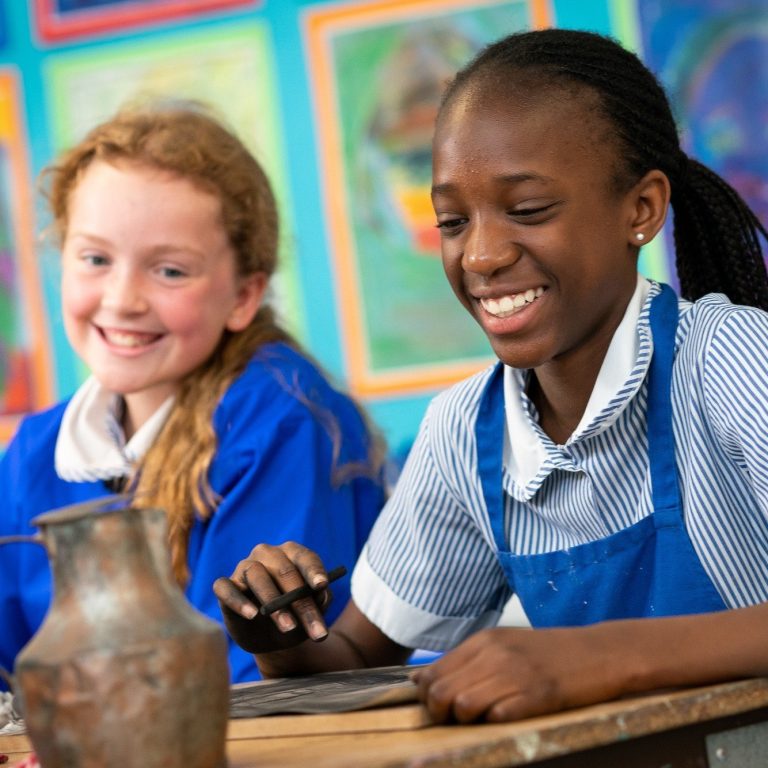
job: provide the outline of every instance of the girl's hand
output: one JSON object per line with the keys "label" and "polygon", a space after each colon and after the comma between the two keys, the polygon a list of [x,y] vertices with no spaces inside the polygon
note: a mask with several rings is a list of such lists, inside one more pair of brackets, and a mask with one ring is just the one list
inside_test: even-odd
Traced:
{"label": "girl's hand", "polygon": [[609,621],[582,627],[547,629],[498,628],[480,631],[443,657],[414,675],[421,696],[436,721],[508,721],[606,701],[638,692],[765,676],[768,672],[765,638],[768,634],[768,602],[753,606],[705,614]]}
{"label": "girl's hand", "polygon": [[610,657],[589,628],[538,630],[507,628],[495,628],[478,632],[440,659],[414,674],[420,697],[436,722],[456,721],[466,723],[481,719],[494,722],[514,720],[614,698],[621,692],[616,686],[623,673],[611,667]]}
{"label": "girl's hand", "polygon": [[[261,544],[254,548],[248,557],[240,562],[231,576],[218,578],[212,587],[219,601],[227,630],[234,640],[245,650],[252,653],[264,653],[294,647],[309,638],[315,641],[324,640],[329,634],[322,615],[331,600],[331,593],[326,588],[329,580],[320,558],[312,551],[294,542],[287,542],[279,546]],[[283,594],[306,584],[317,591],[312,596],[296,600],[287,608],[278,610],[268,616],[259,614],[259,608]]]}

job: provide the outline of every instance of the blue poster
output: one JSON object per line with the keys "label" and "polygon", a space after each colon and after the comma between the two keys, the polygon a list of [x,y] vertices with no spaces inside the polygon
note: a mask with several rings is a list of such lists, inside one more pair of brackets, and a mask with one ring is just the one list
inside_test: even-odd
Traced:
{"label": "blue poster", "polygon": [[717,172],[736,188],[764,223],[768,223],[768,0],[637,0],[644,60],[657,74],[670,95],[679,125],[684,150]]}

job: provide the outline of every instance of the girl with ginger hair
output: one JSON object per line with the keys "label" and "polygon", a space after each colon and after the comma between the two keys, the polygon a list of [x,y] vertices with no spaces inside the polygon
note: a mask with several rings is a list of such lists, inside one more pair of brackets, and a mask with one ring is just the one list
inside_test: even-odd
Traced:
{"label": "girl with ginger hair", "polygon": [[[135,504],[166,509],[169,525],[169,544],[174,574],[193,605],[214,619],[222,620],[211,586],[216,576],[235,566],[244,542],[256,537],[274,541],[297,540],[323,551],[327,561],[352,566],[384,499],[380,475],[383,448],[357,405],[335,389],[279,323],[264,297],[277,262],[278,215],[270,184],[261,166],[232,132],[197,104],[173,104],[122,111],[96,128],[47,170],[47,191],[62,258],[62,313],[68,340],[92,373],[71,399],[23,420],[0,465],[0,492],[5,502],[0,519],[0,534],[30,533],[30,520],[43,511],[127,490],[135,493]],[[0,559],[0,665],[8,667],[42,621],[50,598],[50,576],[44,552],[36,547],[7,548]],[[231,644],[232,681],[250,680],[258,676],[252,657]],[[334,586],[339,610],[350,593],[348,579]]]}

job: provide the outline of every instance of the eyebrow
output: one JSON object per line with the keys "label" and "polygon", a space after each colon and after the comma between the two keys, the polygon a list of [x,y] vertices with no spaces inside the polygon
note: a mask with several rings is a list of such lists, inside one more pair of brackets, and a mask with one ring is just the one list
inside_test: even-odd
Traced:
{"label": "eyebrow", "polygon": [[112,243],[107,239],[83,230],[69,230],[66,234],[66,239],[78,238],[96,242],[97,243],[105,245],[109,245]]}
{"label": "eyebrow", "polygon": [[[161,243],[152,247],[149,251],[150,255],[161,257],[168,254],[181,253],[185,253],[195,257],[205,256],[204,252],[191,245],[181,245],[170,243]],[[113,247],[114,243],[110,240],[83,230],[77,230],[67,234],[67,239],[74,238],[78,238],[92,242],[103,247]]]}
{"label": "eyebrow", "polygon": [[[544,183],[555,181],[552,177],[531,172],[518,172],[520,173],[498,175],[493,177],[493,181],[499,184],[506,185],[510,185],[517,184],[529,181],[546,182]],[[445,194],[455,190],[456,186],[452,181],[438,184],[432,186],[431,193],[433,195]]]}

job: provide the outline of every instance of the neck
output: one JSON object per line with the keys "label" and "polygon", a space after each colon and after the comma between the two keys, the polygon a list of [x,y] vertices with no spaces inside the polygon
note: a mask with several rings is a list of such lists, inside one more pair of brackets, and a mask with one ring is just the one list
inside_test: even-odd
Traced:
{"label": "neck", "polygon": [[580,348],[577,353],[566,353],[533,370],[527,394],[538,410],[540,428],[557,444],[564,444],[576,430],[585,412],[614,333],[623,316],[623,312],[607,328],[605,333]]}
{"label": "neck", "polygon": [[124,406],[121,419],[121,423],[126,441],[130,440],[136,433],[156,412],[174,392],[174,388],[159,388],[153,391],[136,394],[129,394],[124,396]]}
{"label": "neck", "polygon": [[[627,286],[626,300],[617,302],[608,308],[607,314],[595,324],[591,333],[546,362],[532,370],[527,394],[538,411],[540,428],[557,444],[562,445],[572,436],[582,419],[590,402],[598,377],[616,332],[623,320],[636,288],[638,279],[635,275],[633,286]],[[618,365],[622,369],[627,363],[626,356],[619,355]]]}
{"label": "neck", "polygon": [[134,420],[128,409],[124,406],[121,420],[121,424],[126,442],[129,441],[140,427],[143,422],[137,424]]}
{"label": "neck", "polygon": [[528,389],[528,396],[534,404],[539,415],[539,423],[542,429],[556,444],[561,445],[567,441],[576,429],[584,414],[597,378],[597,373],[587,376],[580,374],[578,381],[563,371],[544,372],[538,369],[533,372]]}

